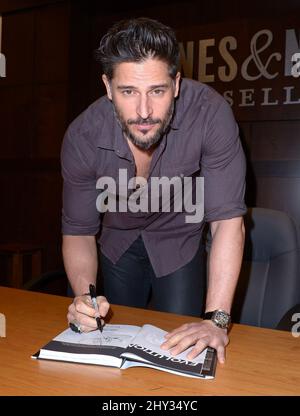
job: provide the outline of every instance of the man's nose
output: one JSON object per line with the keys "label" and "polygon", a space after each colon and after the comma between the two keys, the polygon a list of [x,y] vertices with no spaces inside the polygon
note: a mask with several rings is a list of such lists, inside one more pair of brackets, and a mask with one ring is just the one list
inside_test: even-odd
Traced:
{"label": "man's nose", "polygon": [[137,108],[137,113],[141,118],[146,119],[152,114],[152,110],[151,101],[149,97],[145,96],[140,96],[139,102]]}

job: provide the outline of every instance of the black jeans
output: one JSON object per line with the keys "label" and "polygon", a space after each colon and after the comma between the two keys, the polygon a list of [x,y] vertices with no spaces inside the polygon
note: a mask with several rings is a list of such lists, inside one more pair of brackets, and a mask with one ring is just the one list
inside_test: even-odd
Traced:
{"label": "black jeans", "polygon": [[165,276],[157,278],[154,273],[141,236],[140,236],[121,257],[115,265],[102,253],[100,253],[100,263],[104,289],[104,293],[110,303],[145,308],[149,305],[149,299],[151,307],[156,310],[179,314],[197,316],[202,316],[204,300],[206,288],[206,262],[204,246],[200,245],[196,254],[192,260],[181,268],[174,272]]}

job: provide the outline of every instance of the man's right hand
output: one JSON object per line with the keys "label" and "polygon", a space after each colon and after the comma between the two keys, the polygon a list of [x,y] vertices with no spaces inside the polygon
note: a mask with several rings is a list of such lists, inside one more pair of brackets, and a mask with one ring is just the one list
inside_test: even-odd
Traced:
{"label": "man's right hand", "polygon": [[[67,319],[69,323],[74,323],[80,326],[81,332],[89,332],[97,329],[97,323],[95,318],[97,313],[92,304],[91,299],[89,295],[82,295],[74,298],[72,303],[68,309]],[[107,315],[110,305],[107,300],[104,296],[98,296],[97,299],[100,315],[103,318]],[[104,324],[103,319],[102,322]]]}

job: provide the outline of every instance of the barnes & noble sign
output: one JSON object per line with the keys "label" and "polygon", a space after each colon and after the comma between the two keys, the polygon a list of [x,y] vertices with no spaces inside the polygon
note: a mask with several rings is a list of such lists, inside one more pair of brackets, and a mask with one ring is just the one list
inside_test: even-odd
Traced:
{"label": "barnes & noble sign", "polygon": [[253,24],[248,21],[243,24],[239,23],[219,24],[212,26],[186,28],[177,32],[180,41],[181,59],[181,71],[184,76],[196,79],[211,86],[221,93],[231,106],[237,118],[242,121],[253,120],[300,119],[300,24],[291,26],[283,22],[266,24]]}

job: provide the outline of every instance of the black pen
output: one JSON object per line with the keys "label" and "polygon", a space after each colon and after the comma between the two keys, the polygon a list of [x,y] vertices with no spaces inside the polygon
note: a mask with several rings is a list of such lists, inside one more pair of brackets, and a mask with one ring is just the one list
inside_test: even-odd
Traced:
{"label": "black pen", "polygon": [[96,289],[94,285],[90,283],[89,287],[89,291],[92,303],[93,303],[94,308],[96,311],[98,315],[98,316],[95,317],[99,331],[102,333],[103,329],[103,324],[102,326],[100,315],[98,306],[97,301]]}

